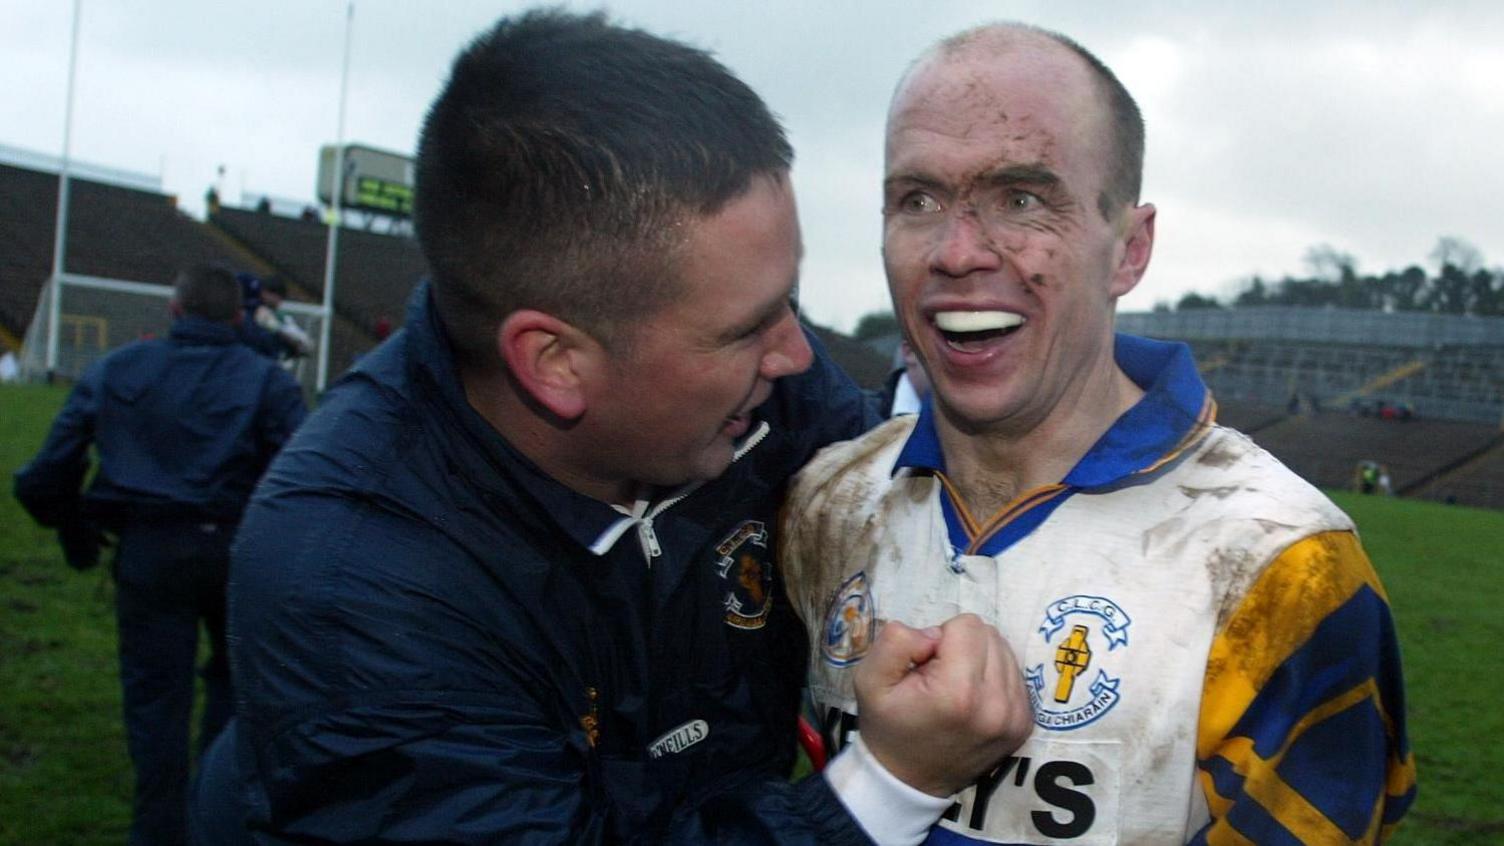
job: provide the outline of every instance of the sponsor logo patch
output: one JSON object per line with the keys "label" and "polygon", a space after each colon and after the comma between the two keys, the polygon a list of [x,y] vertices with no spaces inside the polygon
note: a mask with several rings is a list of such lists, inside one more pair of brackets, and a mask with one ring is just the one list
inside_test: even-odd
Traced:
{"label": "sponsor logo patch", "polygon": [[715,567],[725,586],[723,601],[726,623],[735,628],[752,630],[764,628],[772,605],[773,583],[773,569],[768,559],[768,534],[764,522],[748,520],[744,522],[717,545]]}
{"label": "sponsor logo patch", "polygon": [[821,630],[820,650],[825,662],[837,667],[845,667],[860,661],[865,655],[875,637],[877,616],[866,573],[862,571],[851,576],[839,587],[826,613]]}
{"label": "sponsor logo patch", "polygon": [[649,744],[648,751],[650,758],[657,759],[669,754],[678,754],[705,739],[709,733],[709,726],[704,720],[696,719],[674,728]]}
{"label": "sponsor logo patch", "polygon": [[1052,662],[1036,664],[1025,671],[1027,687],[1037,724],[1043,728],[1058,731],[1073,730],[1092,723],[1112,710],[1120,699],[1120,679],[1106,672],[1119,662],[1123,654],[1115,650],[1128,647],[1131,619],[1123,609],[1109,598],[1075,594],[1048,604],[1038,631],[1046,643],[1054,646]]}

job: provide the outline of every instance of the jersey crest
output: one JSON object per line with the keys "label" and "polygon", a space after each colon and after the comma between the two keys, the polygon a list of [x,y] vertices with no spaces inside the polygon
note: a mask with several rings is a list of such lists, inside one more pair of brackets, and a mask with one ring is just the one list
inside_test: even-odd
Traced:
{"label": "jersey crest", "polygon": [[1047,606],[1038,632],[1047,644],[1053,646],[1052,662],[1036,664],[1025,671],[1026,682],[1037,725],[1054,731],[1069,731],[1091,724],[1112,710],[1120,700],[1120,679],[1107,671],[1120,662],[1120,649],[1129,647],[1130,616],[1113,600],[1101,596],[1073,595],[1056,600]]}
{"label": "jersey crest", "polygon": [[875,636],[877,618],[874,600],[865,571],[861,571],[847,578],[837,590],[828,608],[821,628],[820,651],[825,661],[835,667],[846,667],[860,661],[865,655]]}
{"label": "jersey crest", "polygon": [[747,520],[716,546],[717,557],[715,565],[725,588],[722,601],[725,611],[724,621],[730,626],[741,629],[760,629],[766,625],[772,604],[773,590],[773,570],[768,558],[768,534],[765,524],[759,521]]}

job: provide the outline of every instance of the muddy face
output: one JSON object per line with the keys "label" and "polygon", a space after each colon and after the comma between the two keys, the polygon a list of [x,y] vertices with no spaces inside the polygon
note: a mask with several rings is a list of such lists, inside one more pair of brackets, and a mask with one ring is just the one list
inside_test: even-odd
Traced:
{"label": "muddy face", "polygon": [[1073,394],[1095,374],[1112,368],[1112,306],[1137,280],[1119,267],[1137,209],[1105,217],[1097,203],[1106,183],[1109,159],[1107,118],[1094,83],[1079,58],[1055,44],[1026,40],[1007,49],[968,50],[929,58],[907,78],[889,113],[884,190],[884,260],[897,316],[930,377],[941,411],[963,430],[1032,428],[1082,398]]}

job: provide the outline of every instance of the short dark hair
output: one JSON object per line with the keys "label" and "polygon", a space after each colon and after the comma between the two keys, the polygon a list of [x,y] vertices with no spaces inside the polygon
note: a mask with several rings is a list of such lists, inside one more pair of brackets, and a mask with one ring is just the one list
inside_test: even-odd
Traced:
{"label": "short dark hair", "polygon": [[196,264],[180,270],[175,280],[173,298],[185,314],[218,322],[232,322],[242,310],[241,288],[234,275],[227,267],[213,264]]}
{"label": "short dark hair", "polygon": [[1104,218],[1111,218],[1118,207],[1138,203],[1141,191],[1145,143],[1145,127],[1141,112],[1135,100],[1108,66],[1078,42],[1058,32],[1027,24],[1011,23],[997,23],[975,27],[942,40],[937,48],[943,52],[954,52],[975,42],[990,33],[1012,31],[1035,34],[1065,47],[1085,62],[1107,107],[1111,136],[1110,158],[1105,186],[1097,201],[1099,210]]}
{"label": "short dark hair", "polygon": [[713,214],[749,188],[754,177],[786,173],[794,156],[780,124],[754,92],[704,50],[610,23],[604,15],[543,10],[503,19],[459,54],[445,87],[427,114],[416,158],[415,225],[430,270],[437,308],[458,353],[474,365],[495,362],[494,329],[515,309],[536,308],[573,323],[608,345],[628,342],[622,329],[666,303],[678,289],[674,261],[686,218]]}

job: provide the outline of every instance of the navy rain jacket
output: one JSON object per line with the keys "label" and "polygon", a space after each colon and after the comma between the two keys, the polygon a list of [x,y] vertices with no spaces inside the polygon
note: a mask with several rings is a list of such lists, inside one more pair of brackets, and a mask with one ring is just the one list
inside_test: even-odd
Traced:
{"label": "navy rain jacket", "polygon": [[[300,388],[288,373],[239,343],[232,326],[188,315],[175,321],[167,338],[132,343],[115,350],[90,366],[77,382],[37,456],[15,474],[15,495],[41,525],[62,528],[87,518],[115,531],[136,521],[177,520],[236,523],[264,469],[307,414]],[[80,495],[93,442],[101,462],[86,494]]]}
{"label": "navy rain jacket", "polygon": [[786,481],[819,447],[872,425],[860,392],[819,350],[810,372],[780,381],[727,473],[634,518],[554,482],[507,444],[466,402],[425,284],[415,296],[405,330],[368,356],[337,385],[270,469],[247,514],[231,566],[230,640],[239,718],[238,762],[253,828],[270,842],[325,843],[864,843],[868,840],[819,776],[788,784],[807,643],[772,566],[773,530]]}

